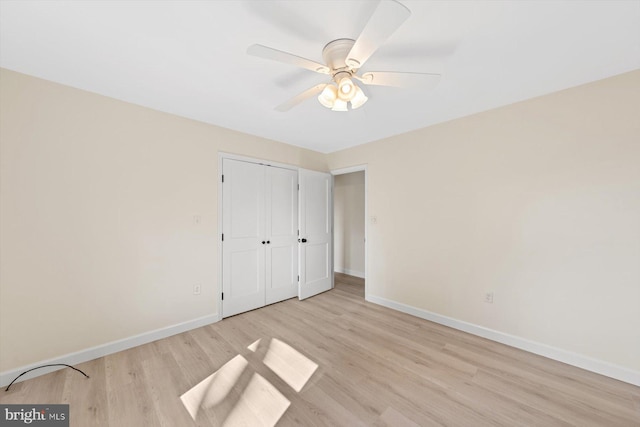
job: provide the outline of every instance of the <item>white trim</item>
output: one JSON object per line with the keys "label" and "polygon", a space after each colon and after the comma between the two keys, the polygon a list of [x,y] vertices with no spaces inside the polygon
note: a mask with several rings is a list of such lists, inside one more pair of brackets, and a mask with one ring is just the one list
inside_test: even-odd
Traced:
{"label": "white trim", "polygon": [[[296,171],[298,174],[298,183],[301,169],[326,174],[329,172],[302,168],[301,166],[275,162],[268,160],[219,151],[218,154],[218,201],[217,205],[218,219],[218,255],[217,259],[218,273],[218,293],[216,298],[218,311],[222,320],[223,304],[222,296],[223,292],[223,244],[221,236],[223,232],[223,186],[222,177],[224,173],[223,166],[223,161],[226,159],[282,168]],[[331,215],[331,240],[330,247],[332,252],[330,262],[330,271],[333,271],[333,218]],[[330,206],[331,213],[333,216],[333,175],[331,175],[331,189]],[[334,278],[332,275],[331,280],[331,288],[334,289]],[[297,202],[300,203],[300,197]]]}
{"label": "white trim", "polygon": [[[93,347],[83,350],[46,360],[41,361],[0,373],[0,386],[3,387],[11,383],[11,381],[23,372],[42,365],[61,363],[75,365],[102,357],[174,335],[194,329],[214,323],[220,320],[218,315],[208,315],[188,321],[147,332],[141,334]],[[48,367],[33,371],[20,377],[19,382],[46,374],[64,368],[62,367]],[[87,372],[89,376],[92,374]]]}
{"label": "white trim", "polygon": [[365,276],[364,272],[357,271],[349,269],[343,268],[335,268],[334,271],[338,273],[341,273],[360,278],[364,279],[366,277]]}
{"label": "white trim", "polygon": [[580,368],[625,382],[635,385],[640,387],[640,371],[635,371],[628,368],[544,344],[459,320],[377,296],[367,295],[366,300],[373,303],[424,319],[510,346],[517,348]]}
{"label": "white trim", "polygon": [[366,171],[366,165],[358,165],[356,166],[348,167],[339,169],[331,170],[331,174],[334,175],[339,175],[357,172],[362,171]]}
{"label": "white trim", "polygon": [[301,168],[294,165],[275,162],[269,160],[219,151],[218,155],[218,198],[217,202],[218,236],[217,234],[218,246],[217,269],[218,291],[216,297],[217,307],[217,311],[222,317],[223,303],[222,297],[223,289],[223,245],[221,236],[223,232],[223,184],[222,180],[223,172],[223,160],[226,159],[277,167],[297,171],[298,173]]}
{"label": "white trim", "polygon": [[299,167],[294,165],[275,162],[266,159],[262,159],[246,156],[238,155],[230,153],[223,152],[219,152],[220,165],[222,160],[223,159],[227,159],[259,164],[264,165],[277,167],[294,170],[298,171]]}
{"label": "white trim", "polygon": [[217,241],[218,245],[217,270],[217,285],[218,283],[217,295],[215,295],[215,300],[217,304],[217,314],[218,312],[221,319],[222,317],[223,303],[222,299],[223,289],[223,273],[222,269],[223,263],[223,257],[222,253],[223,249],[222,237],[223,229],[223,208],[222,204],[223,198],[223,184],[222,180],[223,174],[223,162],[224,158],[232,158],[224,153],[218,153],[218,174],[217,213],[218,224],[217,225]]}

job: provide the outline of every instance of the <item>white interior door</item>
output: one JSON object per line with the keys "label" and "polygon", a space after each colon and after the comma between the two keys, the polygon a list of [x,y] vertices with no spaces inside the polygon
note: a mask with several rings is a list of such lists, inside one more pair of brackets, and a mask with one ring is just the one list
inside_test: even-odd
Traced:
{"label": "white interior door", "polygon": [[266,209],[266,216],[265,220],[266,228],[266,305],[297,296],[298,290],[298,284],[297,280],[298,272],[298,175],[297,171],[275,167],[265,167],[266,173],[266,193],[265,197]]}
{"label": "white interior door", "polygon": [[300,273],[299,298],[304,299],[322,292],[329,290],[333,287],[332,260],[332,200],[331,196],[332,184],[332,178],[331,174],[299,169],[300,192],[299,199],[300,236],[299,253]]}
{"label": "white interior door", "polygon": [[223,159],[223,172],[225,179],[223,186],[223,240],[222,244],[223,260],[223,293],[222,316],[226,317],[260,307],[265,306],[265,260],[266,244],[261,244],[265,236],[265,166],[252,163],[227,159]]}

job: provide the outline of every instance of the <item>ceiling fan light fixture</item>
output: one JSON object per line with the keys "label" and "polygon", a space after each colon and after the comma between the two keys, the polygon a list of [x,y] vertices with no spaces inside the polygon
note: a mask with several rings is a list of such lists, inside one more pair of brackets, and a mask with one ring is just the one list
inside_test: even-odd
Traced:
{"label": "ceiling fan light fixture", "polygon": [[328,74],[332,81],[318,84],[276,107],[276,111],[286,111],[307,99],[316,96],[322,105],[334,111],[346,111],[359,108],[369,100],[358,84],[397,87],[402,88],[436,84],[440,75],[432,73],[394,72],[365,72],[362,76],[358,74],[368,60],[411,15],[411,11],[397,0],[380,0],[356,39],[346,38],[335,39],[326,44],[322,50],[324,64],[266,46],[255,44],[247,49],[247,54],[297,66],[322,74]]}
{"label": "ceiling fan light fixture", "polygon": [[337,94],[338,90],[335,86],[331,84],[327,84],[323,90],[318,97],[318,101],[327,108],[333,108],[335,102],[337,98]]}
{"label": "ceiling fan light fixture", "polygon": [[339,111],[344,112],[348,111],[347,105],[347,101],[346,101],[339,98],[337,99],[336,99],[332,108],[331,107],[332,111]]}
{"label": "ceiling fan light fixture", "polygon": [[351,101],[351,105],[352,109],[356,109],[360,107],[366,103],[368,99],[368,98],[364,93],[361,88],[356,86],[355,94]]}
{"label": "ceiling fan light fixture", "polygon": [[356,87],[352,80],[348,77],[344,77],[339,81],[338,88],[338,98],[345,101],[350,101],[355,95],[356,91]]}

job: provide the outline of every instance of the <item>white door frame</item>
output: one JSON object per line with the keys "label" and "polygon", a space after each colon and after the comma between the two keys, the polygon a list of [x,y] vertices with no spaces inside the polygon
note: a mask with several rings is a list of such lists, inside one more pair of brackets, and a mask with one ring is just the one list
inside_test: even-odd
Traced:
{"label": "white door frame", "polygon": [[[364,217],[365,232],[364,256],[365,296],[365,300],[368,300],[367,282],[368,274],[368,247],[369,243],[368,230],[368,200],[367,202],[368,194],[368,187],[367,180],[368,182],[367,165],[367,164],[331,170],[330,173],[334,176],[363,171],[364,173],[364,196],[365,202]],[[335,257],[335,247],[333,250],[333,254]],[[334,202],[332,206],[336,206]],[[335,243],[335,235],[333,240]]]}
{"label": "white door frame", "polygon": [[[222,209],[223,205],[222,200],[222,169],[223,159],[228,159],[244,161],[290,169],[298,171],[299,167],[252,157],[223,152],[218,152],[218,189],[217,200],[218,204],[217,209],[217,232],[218,247],[217,272],[218,294],[216,297],[217,305],[218,320],[222,320],[222,285],[223,281],[222,272],[222,231],[223,227],[222,220]],[[365,279],[365,300],[368,300],[368,293],[367,278],[369,277],[368,268],[368,251],[369,239],[368,232],[369,228],[368,221],[368,183],[367,164],[331,170],[330,174],[334,176],[360,171],[364,171],[365,175]],[[333,216],[333,205],[331,212]]]}
{"label": "white door frame", "polygon": [[267,160],[223,152],[218,152],[218,189],[217,200],[218,204],[217,209],[217,234],[218,246],[217,269],[217,275],[218,295],[216,296],[218,320],[222,320],[222,303],[223,281],[222,269],[223,261],[222,245],[223,215],[223,185],[222,181],[223,169],[223,159],[228,159],[249,162],[264,165],[273,166],[298,171],[299,167]]}

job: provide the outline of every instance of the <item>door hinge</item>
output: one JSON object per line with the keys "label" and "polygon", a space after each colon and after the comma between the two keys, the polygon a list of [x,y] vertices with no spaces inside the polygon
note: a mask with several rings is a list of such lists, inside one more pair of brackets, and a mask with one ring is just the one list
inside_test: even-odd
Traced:
{"label": "door hinge", "polygon": [[299,283],[300,279],[299,275],[298,274],[297,280]]}
{"label": "door hinge", "polygon": [[224,233],[221,234],[222,240],[223,242],[224,240]]}
{"label": "door hinge", "polygon": [[224,183],[224,175],[221,175],[221,182]]}
{"label": "door hinge", "polygon": [[297,184],[297,188],[299,192],[300,189],[300,184]]}
{"label": "door hinge", "polygon": [[224,293],[222,293],[222,300],[224,300]]}

